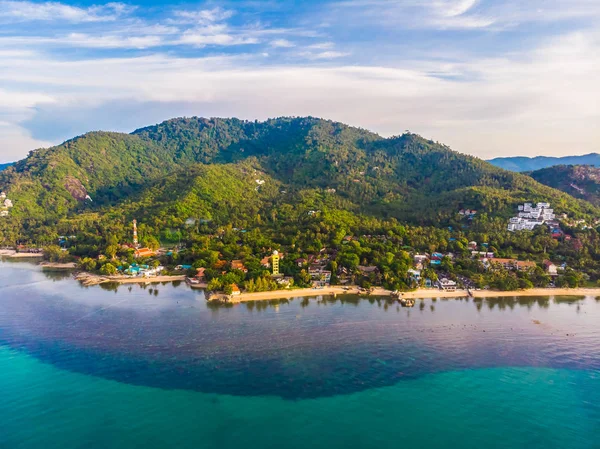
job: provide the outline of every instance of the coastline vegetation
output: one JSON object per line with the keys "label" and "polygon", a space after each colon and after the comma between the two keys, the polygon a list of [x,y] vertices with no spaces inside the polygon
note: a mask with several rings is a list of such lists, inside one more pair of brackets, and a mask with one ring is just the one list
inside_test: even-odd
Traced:
{"label": "coastline vegetation", "polygon": [[[234,285],[252,293],[282,288],[263,261],[275,250],[281,252],[280,273],[286,278],[287,288],[306,288],[319,280],[311,270],[315,263],[330,274],[330,283],[408,291],[443,278],[456,281],[458,286],[511,290],[545,287],[552,282],[558,287],[594,286],[600,279],[600,235],[595,227],[600,208],[540,184],[525,175],[504,171],[476,158],[459,154],[440,144],[410,133],[386,139],[364,130],[310,117],[273,119],[262,123],[229,119],[176,119],[129,134],[95,132],[79,137],[53,148],[32,152],[29,157],[0,172],[0,189],[7,191],[15,203],[8,216],[0,218],[0,245],[20,248],[43,247],[46,260],[54,262],[77,261],[82,270],[111,276],[136,264],[167,267],[163,274],[183,274],[174,267],[187,266],[185,274],[195,277],[201,267],[209,289],[233,292]],[[553,238],[547,226],[511,234],[505,225],[519,203],[528,201],[550,201],[557,212],[590,224],[584,227],[563,223],[561,237]],[[486,267],[473,252],[475,241],[477,251],[493,252],[496,257],[535,262],[535,266],[522,270]],[[158,252],[153,258],[136,257],[133,246],[132,221],[137,220],[139,245]],[[566,267],[552,280],[542,265],[547,259]],[[411,273],[418,253],[428,256],[417,279]],[[458,212],[465,207],[478,212],[468,218]],[[430,261],[434,252],[443,255],[434,266]],[[241,260],[243,271],[232,262]]]}

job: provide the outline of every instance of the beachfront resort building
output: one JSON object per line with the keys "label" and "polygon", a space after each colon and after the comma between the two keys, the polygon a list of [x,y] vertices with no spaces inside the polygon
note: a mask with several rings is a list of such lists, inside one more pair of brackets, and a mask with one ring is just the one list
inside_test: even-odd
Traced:
{"label": "beachfront resort building", "polygon": [[456,291],[457,285],[455,281],[447,279],[448,278],[444,278],[440,280],[439,280],[438,284],[441,290],[453,292]]}
{"label": "beachfront resort building", "polygon": [[[148,265],[143,265],[133,264],[123,271],[124,274],[134,277],[143,277],[147,278],[156,276],[165,269],[163,266],[160,266],[153,268]],[[121,267],[118,268],[121,269]]]}
{"label": "beachfront resort building", "polygon": [[409,269],[407,272],[407,274],[410,280],[412,280],[417,283],[419,283],[421,280],[421,270],[413,269]]}
{"label": "beachfront resort building", "polygon": [[526,203],[518,206],[518,215],[514,217],[510,218],[507,229],[512,232],[526,230],[532,230],[536,227],[552,221],[556,218],[554,211],[550,206],[550,203],[540,202],[534,206],[532,203]]}

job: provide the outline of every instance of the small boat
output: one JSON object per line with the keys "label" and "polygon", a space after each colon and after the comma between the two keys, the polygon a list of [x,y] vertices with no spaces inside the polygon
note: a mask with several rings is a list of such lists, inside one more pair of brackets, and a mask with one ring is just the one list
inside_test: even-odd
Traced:
{"label": "small boat", "polygon": [[404,307],[414,307],[415,303],[415,300],[413,299],[404,298],[400,298],[399,301],[403,308]]}

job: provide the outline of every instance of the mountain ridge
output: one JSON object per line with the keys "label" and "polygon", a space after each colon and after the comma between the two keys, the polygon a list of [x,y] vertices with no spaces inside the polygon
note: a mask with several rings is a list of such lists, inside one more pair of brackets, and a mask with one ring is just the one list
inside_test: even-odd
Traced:
{"label": "mountain ridge", "polygon": [[597,206],[600,206],[600,168],[587,165],[557,165],[528,173],[533,178],[539,182],[562,191],[574,197],[585,200]]}
{"label": "mountain ridge", "polygon": [[527,172],[559,165],[592,165],[598,167],[600,166],[600,154],[596,153],[590,153],[585,155],[558,157],[549,157],[545,156],[527,157],[522,156],[518,157],[501,157],[488,160],[491,164],[510,171],[521,172]]}

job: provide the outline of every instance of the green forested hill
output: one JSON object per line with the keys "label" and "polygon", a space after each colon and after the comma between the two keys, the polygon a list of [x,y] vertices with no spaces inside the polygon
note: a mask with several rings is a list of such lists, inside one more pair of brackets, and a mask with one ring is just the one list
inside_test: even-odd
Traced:
{"label": "green forested hill", "polygon": [[321,209],[383,219],[392,218],[409,223],[438,225],[455,216],[460,208],[476,209],[489,215],[507,217],[524,201],[550,201],[558,212],[566,212],[573,216],[597,215],[598,210],[590,204],[538,183],[527,176],[499,169],[481,160],[454,152],[445,146],[411,134],[386,139],[368,131],[329,121],[310,118],[282,118],[259,122],[225,119],[186,118],[172,120],[127,134],[100,132],[89,133],[53,148],[35,151],[27,158],[0,173],[0,189],[6,190],[14,205],[9,216],[0,220],[0,229],[5,240],[50,238],[57,232],[67,232],[84,223],[110,220],[106,225],[122,226],[134,217],[152,224],[156,233],[163,227],[176,228],[191,220],[209,220],[223,225],[246,226],[262,219],[281,226],[286,217]]}
{"label": "green forested hill", "polygon": [[573,214],[590,212],[589,205],[573,202],[571,198],[533,182],[528,177],[498,169],[481,160],[454,152],[447,147],[412,134],[386,139],[370,132],[329,121],[312,118],[283,118],[260,122],[249,122],[237,120],[191,118],[171,120],[133,133],[146,140],[164,145],[180,160],[220,163],[234,162],[253,156],[270,175],[292,188],[316,188],[326,190],[335,189],[337,195],[353,203],[360,211],[383,217],[393,217],[403,220],[425,223],[447,217],[462,207],[475,208],[498,214],[512,213],[517,202],[547,199],[560,208]]}
{"label": "green forested hill", "polygon": [[600,168],[584,165],[560,165],[531,172],[530,176],[539,182],[546,185],[563,191],[574,197],[583,199],[592,203],[597,206],[600,206]]}

